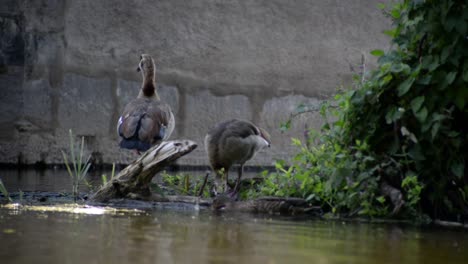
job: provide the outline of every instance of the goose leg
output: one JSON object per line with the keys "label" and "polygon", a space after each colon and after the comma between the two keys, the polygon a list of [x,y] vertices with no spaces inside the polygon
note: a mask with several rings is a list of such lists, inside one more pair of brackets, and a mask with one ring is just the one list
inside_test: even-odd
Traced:
{"label": "goose leg", "polygon": [[[227,191],[229,186],[228,183],[228,174],[227,170],[222,169],[217,171],[216,170],[216,174],[214,184],[213,192],[216,197],[219,194]],[[225,182],[223,184],[223,177],[225,178]],[[223,190],[224,188],[224,192]]]}
{"label": "goose leg", "polygon": [[229,189],[228,172],[228,170],[225,170],[224,173],[225,181],[224,192],[227,192]]}
{"label": "goose leg", "polygon": [[238,175],[236,183],[234,189],[234,194],[235,194],[239,191],[240,187],[240,183],[243,172],[243,170],[244,164],[241,164],[238,169]]}

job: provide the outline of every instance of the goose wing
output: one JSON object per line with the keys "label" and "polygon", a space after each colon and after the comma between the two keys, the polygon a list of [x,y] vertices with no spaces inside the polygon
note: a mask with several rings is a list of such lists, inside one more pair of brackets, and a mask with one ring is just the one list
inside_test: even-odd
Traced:
{"label": "goose wing", "polygon": [[[119,136],[124,140],[138,141],[147,145],[151,145],[169,137],[172,132],[174,125],[174,120],[173,115],[169,106],[162,102],[143,98],[139,98],[130,102],[125,108],[122,115],[119,119],[118,125],[117,127]],[[122,146],[128,148],[133,148],[131,147]]]}
{"label": "goose wing", "polygon": [[254,153],[255,147],[252,143],[252,136],[258,136],[258,130],[252,123],[245,121],[236,119],[232,119],[218,124],[209,132],[205,139],[205,144],[211,164],[215,167],[228,167],[236,162],[242,162],[251,158]]}

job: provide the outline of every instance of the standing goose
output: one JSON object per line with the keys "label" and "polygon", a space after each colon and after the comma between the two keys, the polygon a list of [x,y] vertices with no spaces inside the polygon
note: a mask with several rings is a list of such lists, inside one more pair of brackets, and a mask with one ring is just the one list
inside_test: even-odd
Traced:
{"label": "standing goose", "polygon": [[245,162],[252,158],[257,152],[266,147],[270,147],[271,142],[269,134],[263,129],[256,126],[250,122],[236,119],[233,119],[219,123],[209,131],[205,138],[205,147],[211,167],[216,172],[216,183],[223,175],[225,178],[225,191],[228,187],[228,171],[231,166],[236,163],[240,165],[238,172],[238,177],[234,188],[232,194],[236,194],[239,188]]}
{"label": "standing goose", "polygon": [[173,114],[169,105],[161,101],[157,92],[155,80],[156,69],[154,61],[150,55],[143,53],[140,57],[140,62],[138,66],[137,71],[142,73],[143,79],[141,88],[137,97],[126,105],[123,112],[118,121],[117,129],[118,133],[121,138],[120,147],[123,148],[135,150],[138,154],[142,151],[146,151],[152,146],[168,139],[174,128],[175,123]]}

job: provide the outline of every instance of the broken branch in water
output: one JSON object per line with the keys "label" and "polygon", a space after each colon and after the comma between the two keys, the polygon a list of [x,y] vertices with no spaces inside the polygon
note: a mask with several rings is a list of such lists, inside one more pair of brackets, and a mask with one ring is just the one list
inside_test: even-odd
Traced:
{"label": "broken branch in water", "polygon": [[150,186],[151,181],[155,174],[162,170],[167,166],[179,158],[193,151],[197,146],[196,142],[189,140],[174,140],[172,141],[165,141],[158,145],[151,148],[135,161],[129,165],[116,176],[108,182],[92,195],[90,200],[96,202],[105,202],[110,199],[121,198],[144,199],[150,199],[151,195]]}

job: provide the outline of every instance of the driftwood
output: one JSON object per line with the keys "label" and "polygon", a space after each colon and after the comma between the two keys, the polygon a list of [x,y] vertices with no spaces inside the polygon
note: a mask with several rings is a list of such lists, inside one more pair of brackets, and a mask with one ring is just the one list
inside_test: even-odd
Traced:
{"label": "driftwood", "polygon": [[122,198],[126,198],[146,200],[151,200],[152,196],[150,189],[150,184],[152,179],[156,173],[162,170],[171,163],[194,150],[198,146],[195,142],[188,140],[175,140],[171,141],[165,141],[158,145],[151,148],[135,161],[128,166],[91,196],[90,200],[93,202],[105,202],[111,199]]}

